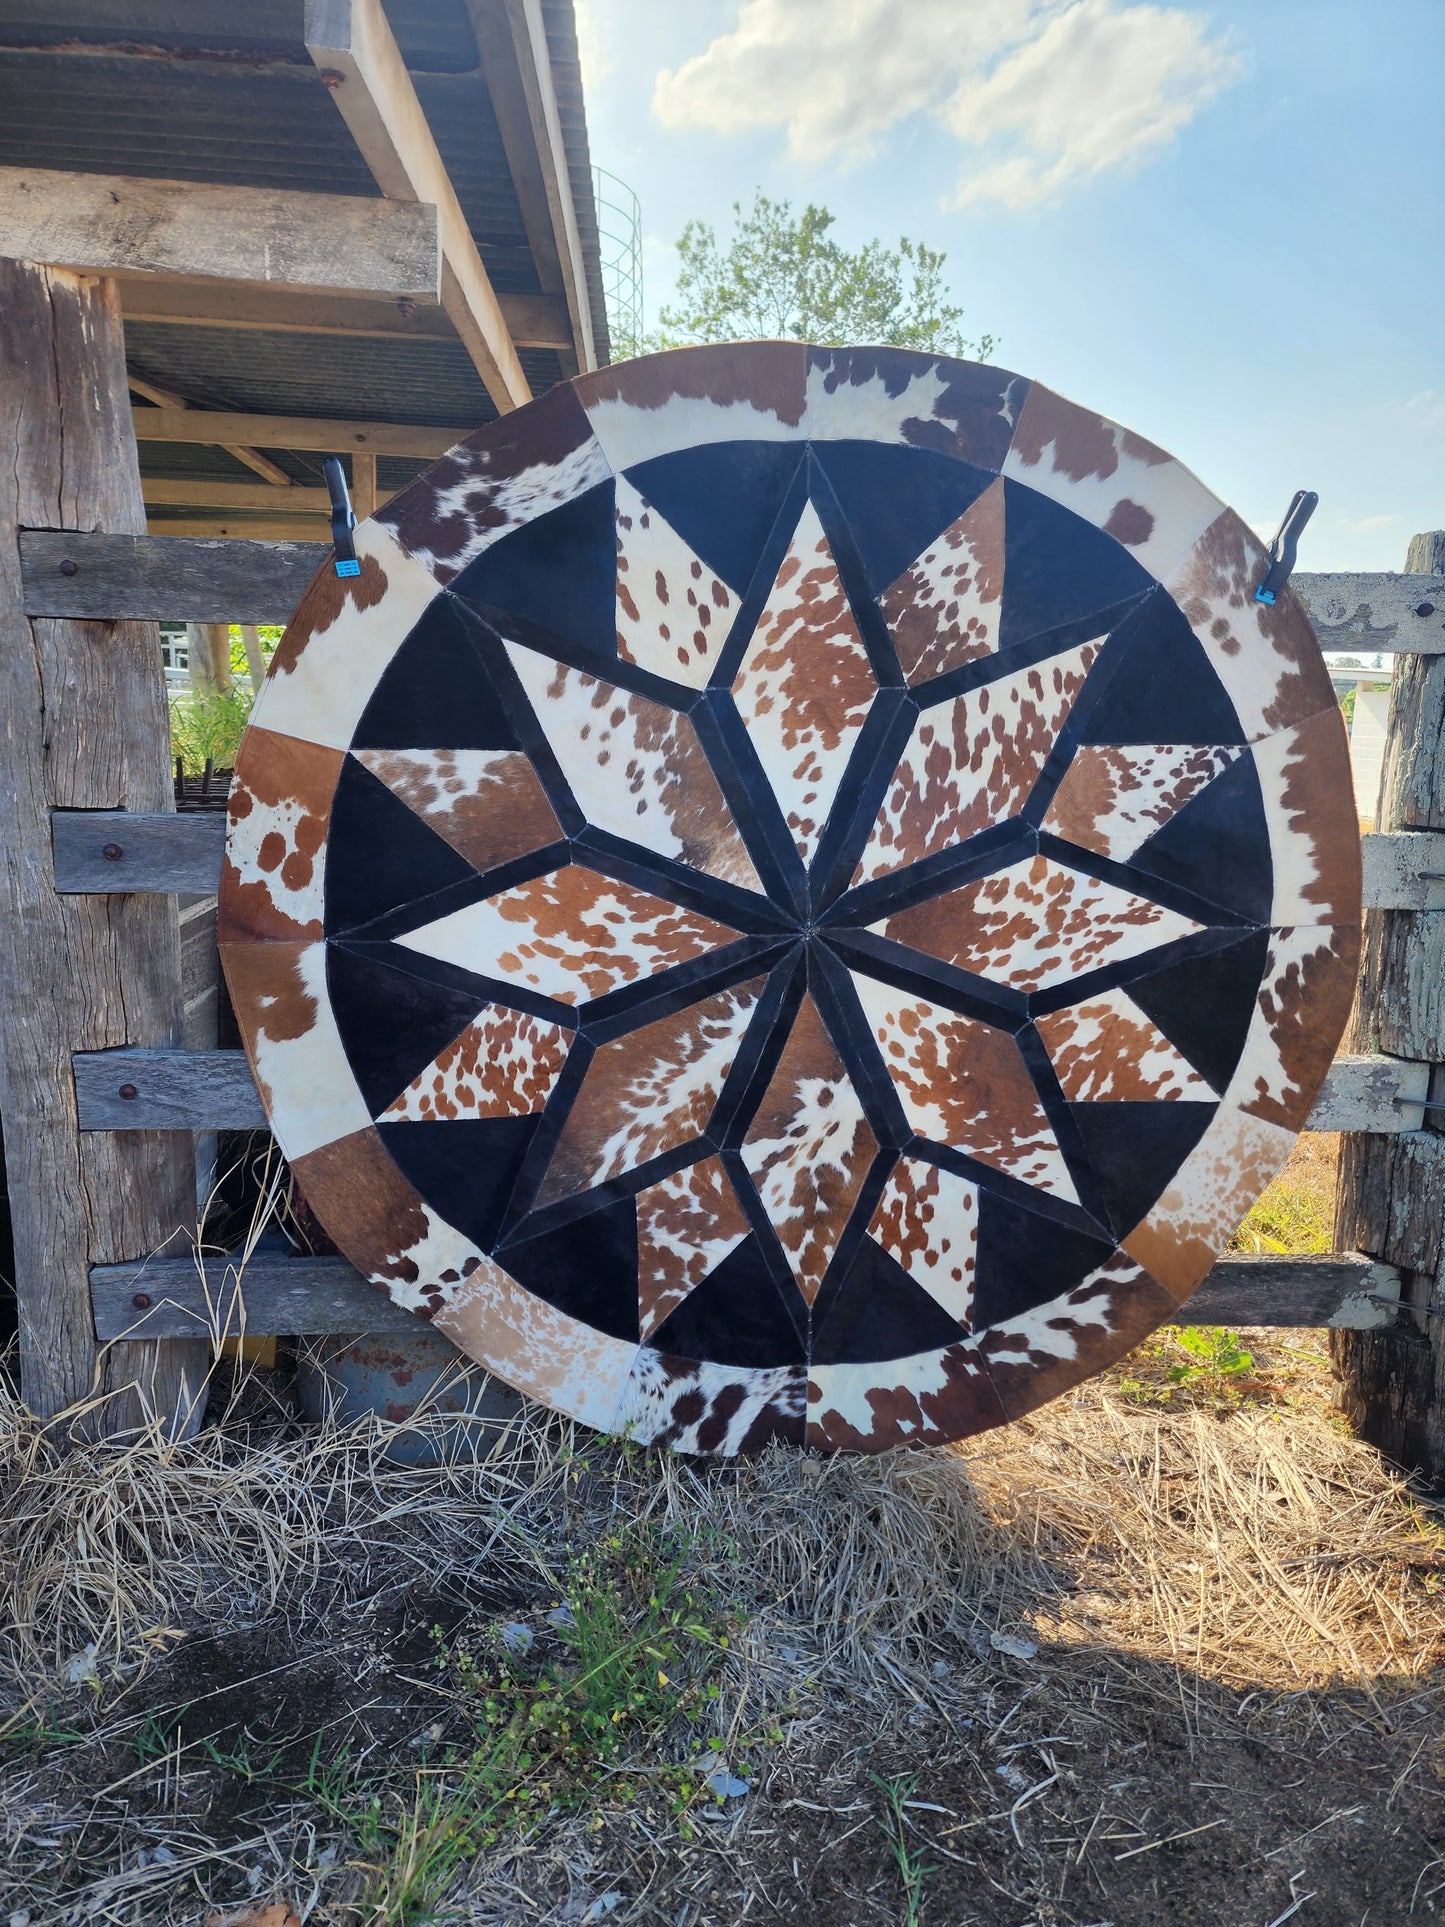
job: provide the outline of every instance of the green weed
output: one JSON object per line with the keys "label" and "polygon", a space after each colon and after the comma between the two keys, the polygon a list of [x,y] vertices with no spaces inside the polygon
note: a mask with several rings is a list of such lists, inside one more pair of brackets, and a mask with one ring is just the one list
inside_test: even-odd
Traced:
{"label": "green weed", "polygon": [[216,768],[233,768],[253,700],[249,686],[237,683],[230,690],[172,696],[169,705],[173,762],[179,759],[188,774],[200,774],[208,761]]}
{"label": "green weed", "polygon": [[883,1794],[884,1812],[878,1823],[888,1843],[890,1855],[900,1875],[904,1892],[904,1927],[920,1927],[926,1876],[937,1869],[925,1859],[924,1846],[909,1844],[913,1828],[907,1814],[907,1805],[916,1790],[917,1776],[882,1776],[870,1772],[870,1777]]}

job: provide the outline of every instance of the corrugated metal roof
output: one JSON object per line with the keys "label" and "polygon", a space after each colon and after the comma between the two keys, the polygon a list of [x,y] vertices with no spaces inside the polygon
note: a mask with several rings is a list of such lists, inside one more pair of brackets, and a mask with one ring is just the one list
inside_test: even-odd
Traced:
{"label": "corrugated metal roof", "polygon": [[[396,420],[443,426],[474,424],[495,418],[496,410],[460,341],[415,341],[191,327],[181,324],[131,321],[126,328],[128,360],[133,371],[192,400],[241,412],[330,416],[340,419]],[[556,352],[524,349],[519,358],[534,392],[542,392],[560,378]],[[398,396],[406,397],[406,408],[397,408]]]}
{"label": "corrugated metal roof", "polygon": [[[377,186],[305,49],[303,0],[10,0],[0,21],[0,164],[373,196]],[[461,342],[387,340],[133,322],[126,329],[131,369],[196,403],[239,410],[459,425],[490,420],[496,412]],[[388,17],[483,260],[499,293],[534,293],[540,287],[464,0],[384,0]],[[605,359],[607,336],[572,0],[544,0],[544,19],[585,260],[595,339]],[[144,446],[143,473],[220,480],[257,478],[218,449]],[[535,394],[561,378],[557,352],[527,350],[519,358]],[[300,478],[316,466],[300,455],[280,463]]]}

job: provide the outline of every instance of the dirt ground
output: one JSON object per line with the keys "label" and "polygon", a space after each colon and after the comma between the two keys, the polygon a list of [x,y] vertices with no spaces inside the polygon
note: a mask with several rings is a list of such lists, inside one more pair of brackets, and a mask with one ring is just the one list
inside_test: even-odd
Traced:
{"label": "dirt ground", "polygon": [[531,1418],[484,1464],[415,1472],[386,1464],[383,1433],[310,1433],[290,1417],[283,1376],[252,1373],[219,1428],[192,1447],[49,1453],[8,1406],[0,1535],[6,1557],[0,1917],[24,1927],[468,1923],[814,1924],[818,1927],[1185,1927],[1386,1927],[1445,1911],[1445,1573],[1439,1517],[1340,1427],[1317,1334],[1160,1334],[1110,1375],[1024,1424],[953,1451],[823,1463],[780,1454],[740,1467],[667,1460]]}

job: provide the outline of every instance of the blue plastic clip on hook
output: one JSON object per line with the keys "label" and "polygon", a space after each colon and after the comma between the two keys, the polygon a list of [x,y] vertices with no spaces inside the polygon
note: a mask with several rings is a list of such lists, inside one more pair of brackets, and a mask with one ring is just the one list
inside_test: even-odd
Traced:
{"label": "blue plastic clip on hook", "polygon": [[1318,504],[1318,494],[1312,491],[1298,490],[1295,494],[1269,550],[1270,566],[1253,596],[1257,602],[1271,606],[1275,605],[1278,593],[1287,582],[1295,564],[1299,538]]}
{"label": "blue plastic clip on hook", "polygon": [[341,461],[338,457],[330,456],[324,460],[324,470],[330,501],[330,523],[333,541],[335,574],[339,577],[358,577],[361,571],[360,564],[356,556],[353,535],[357,520],[350,503],[347,485]]}

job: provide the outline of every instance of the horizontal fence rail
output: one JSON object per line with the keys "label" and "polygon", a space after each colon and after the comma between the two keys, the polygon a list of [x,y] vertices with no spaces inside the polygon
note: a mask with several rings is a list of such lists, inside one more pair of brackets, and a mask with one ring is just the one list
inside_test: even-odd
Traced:
{"label": "horizontal fence rail", "polygon": [[[224,820],[217,814],[147,814],[112,811],[59,811],[51,814],[55,888],[62,893],[214,892],[219,886],[225,841]],[[1364,878],[1363,897],[1365,908],[1445,909],[1445,831],[1415,830],[1363,836]]]}
{"label": "horizontal fence rail", "polygon": [[20,534],[21,565],[27,615],[101,620],[134,619],[279,625],[288,623],[311,579],[331,554],[329,543],[174,536],[57,533],[33,531]]}
{"label": "horizontal fence rail", "polygon": [[[266,1128],[268,1122],[244,1052],[236,1050],[121,1049],[73,1055],[80,1128],[84,1131],[151,1130],[209,1130]],[[1332,1064],[1304,1129],[1312,1131],[1361,1131],[1393,1135],[1422,1129],[1431,1066],[1385,1055],[1340,1056]]]}
{"label": "horizontal fence rail", "polygon": [[[96,1333],[100,1339],[254,1335],[265,1336],[417,1331],[416,1314],[398,1307],[340,1256],[310,1257],[259,1249],[246,1262],[223,1255],[154,1257],[134,1263],[93,1267],[90,1274]],[[1177,1324],[1367,1329],[1393,1322],[1402,1286],[1399,1271],[1360,1254],[1262,1260],[1232,1255],[1220,1259],[1179,1312]]]}
{"label": "horizontal fence rail", "polygon": [[[124,617],[204,622],[287,623],[312,575],[330,553],[329,544],[197,537],[28,532],[20,537],[25,612],[30,615],[108,620]],[[1423,654],[1445,653],[1445,575],[1302,573],[1291,577],[1291,585],[1307,609],[1323,647],[1334,650]],[[337,453],[345,450],[347,423],[337,422]],[[266,506],[286,507],[284,499]]]}

